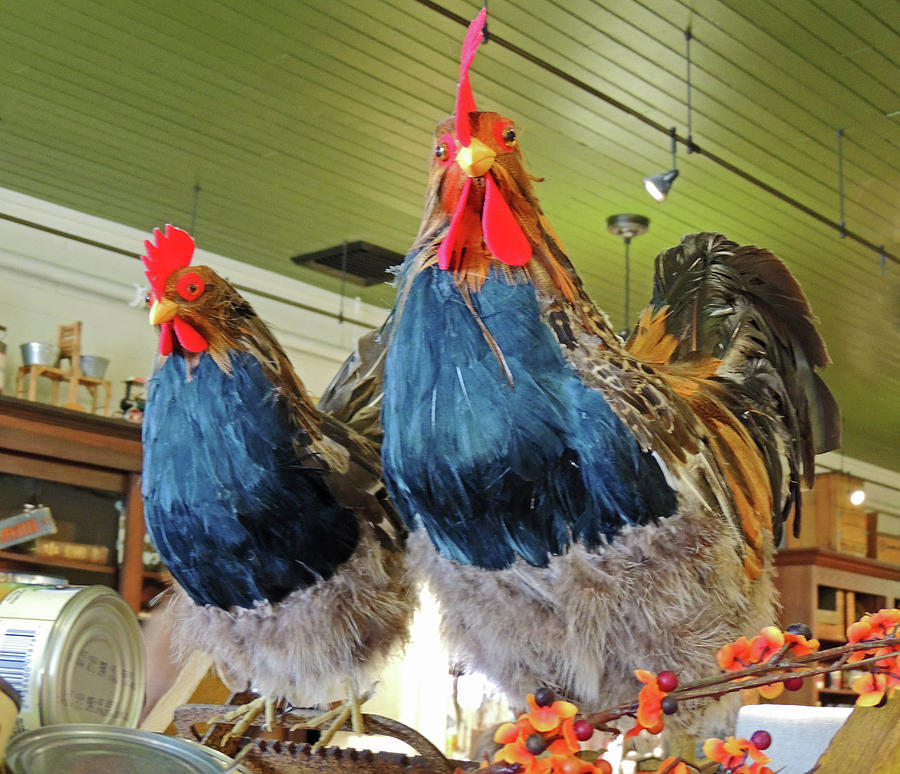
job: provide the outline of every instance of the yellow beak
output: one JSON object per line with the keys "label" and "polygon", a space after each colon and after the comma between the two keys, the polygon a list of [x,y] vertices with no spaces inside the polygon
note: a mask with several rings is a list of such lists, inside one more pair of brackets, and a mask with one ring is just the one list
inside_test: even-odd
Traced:
{"label": "yellow beak", "polygon": [[179,306],[173,301],[164,298],[154,302],[150,310],[149,321],[151,325],[157,325],[170,320],[176,315]]}
{"label": "yellow beak", "polygon": [[461,148],[457,154],[456,161],[462,170],[470,177],[480,177],[487,173],[491,167],[496,156],[495,152],[475,137],[471,137],[469,145]]}

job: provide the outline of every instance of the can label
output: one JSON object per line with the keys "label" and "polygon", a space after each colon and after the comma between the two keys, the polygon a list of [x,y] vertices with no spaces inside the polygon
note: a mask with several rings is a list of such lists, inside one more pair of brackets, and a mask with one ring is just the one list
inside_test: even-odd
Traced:
{"label": "can label", "polygon": [[19,693],[22,701],[14,732],[40,726],[38,689],[40,680],[34,678],[40,673],[45,649],[53,624],[46,621],[17,621],[0,619],[0,676],[7,680]]}

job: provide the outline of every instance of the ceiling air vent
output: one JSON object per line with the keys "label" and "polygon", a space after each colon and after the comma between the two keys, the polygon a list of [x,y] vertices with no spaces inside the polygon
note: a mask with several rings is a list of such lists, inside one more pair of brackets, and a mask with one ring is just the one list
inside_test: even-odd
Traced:
{"label": "ceiling air vent", "polygon": [[392,277],[387,272],[390,268],[402,263],[404,255],[364,241],[355,241],[329,248],[292,257],[293,263],[320,271],[339,278],[343,276],[347,281],[366,286],[389,281]]}

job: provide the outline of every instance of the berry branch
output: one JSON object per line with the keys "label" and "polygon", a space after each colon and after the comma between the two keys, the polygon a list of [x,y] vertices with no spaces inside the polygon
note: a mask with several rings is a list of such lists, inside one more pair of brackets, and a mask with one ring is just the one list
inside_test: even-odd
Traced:
{"label": "berry branch", "polygon": [[[568,701],[557,701],[552,691],[544,687],[528,696],[529,712],[499,728],[493,739],[503,745],[492,762],[484,761],[481,771],[487,774],[611,774],[611,765],[595,753],[581,752],[579,743],[591,738],[594,728],[617,734],[621,731],[609,724],[625,716],[635,717],[635,726],[624,735],[628,738],[644,731],[657,735],[665,726],[664,716],[678,712],[679,702],[718,698],[738,690],[757,689],[765,698],[773,698],[785,688],[797,691],[807,678],[831,672],[856,671],[862,673],[851,682],[860,706],[879,706],[900,687],[900,609],[886,609],[863,617],[847,629],[848,644],[821,651],[808,626],[796,623],[783,632],[775,627],[767,627],[750,641],[744,636],[722,648],[716,656],[722,673],[681,685],[676,674],[667,670],[657,674],[637,669],[635,675],[643,684],[637,700],[576,719],[578,708]],[[766,765],[771,759],[762,752],[772,744],[769,732],[759,729],[748,739],[708,739],[702,748],[709,759],[719,763],[726,774],[774,774]],[[669,757],[661,763],[656,774],[687,774],[696,769],[680,758]]]}

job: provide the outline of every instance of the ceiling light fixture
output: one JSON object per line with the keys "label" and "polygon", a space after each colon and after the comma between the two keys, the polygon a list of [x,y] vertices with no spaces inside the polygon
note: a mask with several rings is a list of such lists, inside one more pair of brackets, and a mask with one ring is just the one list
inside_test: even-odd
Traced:
{"label": "ceiling light fixture", "polygon": [[672,127],[671,132],[672,169],[666,172],[642,178],[646,191],[658,202],[663,202],[667,196],[672,184],[679,174],[677,167],[676,155],[677,143],[676,138],[677,136],[675,127]]}
{"label": "ceiling light fixture", "polygon": [[625,245],[625,292],[624,315],[624,326],[626,330],[629,324],[630,310],[629,304],[630,284],[630,243],[633,238],[647,232],[649,227],[649,218],[641,215],[631,214],[620,214],[607,217],[607,227],[609,232],[617,236],[623,237]]}
{"label": "ceiling light fixture", "polygon": [[[646,191],[658,202],[663,202],[666,198],[673,182],[679,174],[676,161],[677,136],[676,127],[670,128],[672,160],[672,169],[667,172],[645,177],[643,181]],[[692,37],[691,30],[687,29],[684,33],[686,44],[687,134],[687,152],[691,153],[699,149],[692,141],[692,114],[691,61],[690,44]]]}

